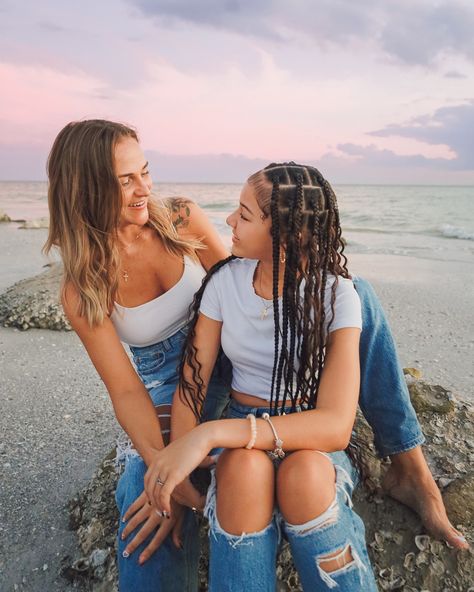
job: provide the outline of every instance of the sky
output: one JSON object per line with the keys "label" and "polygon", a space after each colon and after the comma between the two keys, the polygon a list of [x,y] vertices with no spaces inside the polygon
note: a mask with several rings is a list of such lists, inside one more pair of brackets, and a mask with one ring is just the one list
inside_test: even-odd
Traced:
{"label": "sky", "polygon": [[189,182],[239,182],[269,162],[292,160],[317,165],[328,179],[337,183],[474,184],[474,2],[468,0],[161,0],[42,0],[0,0],[0,180],[44,180],[47,155],[57,133],[68,121],[103,117],[136,126],[155,180]]}

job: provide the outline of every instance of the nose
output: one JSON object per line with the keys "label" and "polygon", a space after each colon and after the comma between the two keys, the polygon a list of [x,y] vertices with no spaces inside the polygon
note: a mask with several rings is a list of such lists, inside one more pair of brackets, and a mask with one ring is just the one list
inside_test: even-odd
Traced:
{"label": "nose", "polygon": [[233,228],[235,227],[235,223],[237,210],[234,210],[226,219],[226,224]]}
{"label": "nose", "polygon": [[151,192],[151,188],[152,184],[151,179],[150,177],[146,178],[140,176],[138,181],[135,186],[135,193],[140,196],[148,196]]}

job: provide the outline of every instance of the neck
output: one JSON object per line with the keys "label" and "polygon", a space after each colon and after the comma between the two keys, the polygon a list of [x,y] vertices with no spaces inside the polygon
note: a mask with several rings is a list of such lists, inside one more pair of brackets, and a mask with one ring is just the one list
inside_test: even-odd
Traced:
{"label": "neck", "polygon": [[133,243],[137,238],[143,231],[145,227],[140,225],[131,224],[127,224],[127,225],[119,227],[117,231],[117,234],[119,242],[122,247],[126,247]]}
{"label": "neck", "polygon": [[[266,295],[270,294],[269,299],[273,292],[273,261],[271,260],[260,259],[258,262],[257,277],[258,275],[258,287],[261,288],[262,292]],[[278,285],[278,294],[281,295],[283,287],[285,264],[280,262],[279,262]]]}

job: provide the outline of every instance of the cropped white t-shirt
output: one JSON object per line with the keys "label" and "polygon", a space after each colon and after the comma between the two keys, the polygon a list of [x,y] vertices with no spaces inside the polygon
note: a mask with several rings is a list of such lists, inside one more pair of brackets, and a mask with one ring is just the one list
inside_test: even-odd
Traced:
{"label": "cropped white t-shirt", "polygon": [[[262,312],[265,303],[267,309],[271,302],[263,299],[254,292],[253,279],[257,261],[249,259],[235,259],[228,263],[212,276],[204,292],[200,307],[200,312],[211,319],[222,322],[221,345],[233,368],[232,389],[270,401],[271,393],[271,382],[274,358],[274,329],[273,308],[269,309],[266,317],[262,318]],[[351,280],[339,276],[334,307],[334,318],[329,330],[351,327],[362,328],[361,309],[360,300]],[[324,299],[326,326],[331,318],[331,288],[335,280],[334,276],[329,275]]]}
{"label": "cropped white t-shirt", "polygon": [[185,255],[183,274],[179,281],[165,293],[150,301],[134,307],[125,307],[115,303],[110,317],[122,342],[132,346],[143,347],[162,341],[170,337],[189,322],[189,308],[195,294],[201,285],[205,272],[200,264]]}

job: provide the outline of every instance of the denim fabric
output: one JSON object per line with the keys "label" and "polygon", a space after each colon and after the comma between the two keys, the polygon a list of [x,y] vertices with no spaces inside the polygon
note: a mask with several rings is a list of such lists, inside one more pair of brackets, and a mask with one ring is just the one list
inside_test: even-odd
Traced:
{"label": "denim fabric", "polygon": [[[270,524],[259,532],[232,535],[224,531],[218,521],[216,509],[216,483],[214,474],[206,501],[205,513],[210,523],[210,547],[209,592],[237,592],[244,589],[248,592],[274,592],[276,585],[276,560],[279,542],[282,534],[288,540],[296,568],[305,591],[318,591],[336,587],[342,592],[378,592],[365,545],[365,529],[362,521],[352,508],[351,496],[357,479],[357,472],[344,452],[325,454],[334,464],[336,472],[336,496],[330,507],[321,515],[302,525],[287,524],[276,507]],[[329,574],[320,567],[320,562],[327,556],[338,551],[343,551],[349,546],[353,561]],[[249,412],[259,417],[265,412],[271,413],[269,408],[254,408],[231,401],[227,416],[231,418],[245,418]],[[285,412],[292,412],[289,407]]]}
{"label": "denim fabric", "polygon": [[354,284],[361,300],[363,327],[360,340],[360,357],[361,379],[359,405],[374,433],[374,442],[380,456],[384,457],[409,450],[423,443],[425,440],[415,412],[413,408],[390,328],[382,307],[371,285],[365,280],[354,277]]}
{"label": "denim fabric", "polygon": [[[187,509],[182,533],[183,549],[177,549],[169,537],[143,566],[138,565],[138,557],[151,539],[152,535],[129,558],[123,558],[122,552],[138,531],[138,527],[124,542],[119,538],[125,524],[120,521],[118,545],[119,588],[121,592],[196,592],[198,588],[197,570],[200,546],[196,518],[191,510]],[[146,387],[155,406],[162,405],[171,405],[173,396],[178,380],[177,368],[179,364],[182,348],[186,335],[186,330],[179,330],[173,336],[159,343],[142,348],[132,347],[133,359],[140,377]],[[147,467],[137,452],[129,449],[125,451],[125,466],[117,484],[116,501],[120,514],[120,520],[129,506],[144,490],[144,477]],[[209,388],[204,412],[208,420],[220,417],[222,410],[227,403],[230,384],[229,366],[223,358],[212,376]]]}

